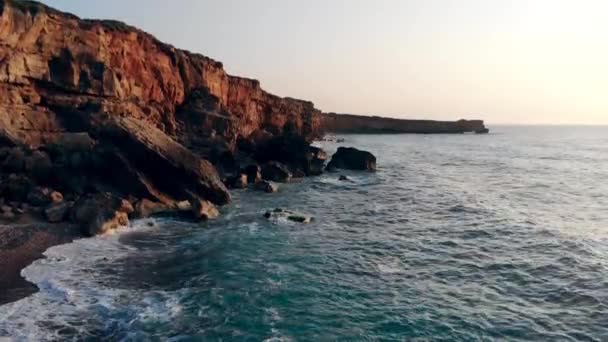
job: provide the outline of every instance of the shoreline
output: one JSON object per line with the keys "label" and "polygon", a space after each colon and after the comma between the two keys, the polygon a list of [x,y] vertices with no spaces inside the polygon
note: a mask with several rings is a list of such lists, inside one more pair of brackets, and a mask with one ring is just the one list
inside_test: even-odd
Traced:
{"label": "shoreline", "polygon": [[[230,189],[252,188],[260,192],[277,192],[277,183],[286,183],[292,179],[319,175],[328,169],[376,170],[376,159],[371,153],[341,146],[330,161],[326,152],[310,143],[334,129],[312,102],[274,95],[263,90],[259,81],[227,74],[222,63],[199,54],[175,48],[134,27],[111,21],[82,19],[35,2],[24,5],[17,1],[0,2],[0,23],[5,27],[0,36],[7,43],[0,48],[7,57],[0,62],[4,68],[0,120],[0,270],[0,305],[35,291],[20,275],[21,269],[42,256],[47,248],[83,237],[103,234],[128,224],[129,220],[170,213],[181,213],[196,221],[211,220],[219,215],[218,207],[231,202]],[[485,129],[481,120],[463,120],[453,123],[421,121],[436,133],[444,132],[445,125],[468,131]],[[381,129],[396,122],[409,127],[419,122],[373,117]],[[334,116],[335,124],[340,128],[342,119],[353,120],[351,116]],[[149,68],[132,69],[127,66],[149,64]],[[99,31],[107,38],[99,40]]]}
{"label": "shoreline", "polygon": [[0,267],[2,271],[0,275],[0,306],[17,301],[37,292],[38,287],[21,276],[21,271],[35,261],[44,257],[43,253],[49,248],[60,244],[69,243],[82,236],[79,232],[78,226],[69,223],[57,224],[51,224],[40,221],[20,224],[0,224]]}

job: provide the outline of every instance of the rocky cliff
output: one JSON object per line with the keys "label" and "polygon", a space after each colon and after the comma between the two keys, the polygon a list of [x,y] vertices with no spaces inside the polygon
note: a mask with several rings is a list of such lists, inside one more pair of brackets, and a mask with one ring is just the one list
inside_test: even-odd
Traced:
{"label": "rocky cliff", "polygon": [[221,63],[204,56],[175,48],[159,41],[150,35],[120,22],[99,20],[82,20],[75,16],[52,9],[37,2],[6,0],[0,2],[0,121],[4,136],[15,142],[36,146],[56,140],[61,132],[87,131],[74,117],[78,114],[105,113],[115,116],[126,116],[146,122],[189,147],[207,147],[210,139],[222,138],[228,146],[234,146],[238,138],[248,138],[257,131],[264,130],[271,133],[281,133],[286,127],[309,139],[317,135],[320,124],[319,113],[310,102],[274,96],[262,90],[258,81],[227,75]]}
{"label": "rocky cliff", "polygon": [[127,224],[129,219],[158,215],[183,215],[188,219],[201,220],[215,218],[219,213],[215,206],[228,203],[231,198],[228,187],[247,187],[249,182],[263,183],[262,174],[276,178],[276,169],[298,177],[321,173],[326,156],[323,151],[308,144],[321,134],[321,114],[311,102],[275,96],[264,91],[258,81],[228,75],[220,62],[162,43],[149,34],[120,22],[100,20],[85,20],[32,1],[0,0],[0,229],[0,303],[6,300],[4,293],[20,280],[18,272],[51,245],[68,241],[74,237],[101,234]]}
{"label": "rocky cliff", "polygon": [[412,120],[388,118],[375,116],[364,116],[344,114],[327,113],[329,114],[322,114],[322,125],[327,132],[338,133],[371,133],[375,134],[392,133],[416,133],[423,134],[446,133],[464,133],[468,132],[483,133],[489,133],[482,120],[437,121],[429,120]]}
{"label": "rocky cliff", "polygon": [[[246,167],[271,160],[288,164],[294,173],[304,175],[312,174],[311,163],[319,163],[317,150],[309,150],[309,142],[321,134],[321,114],[311,102],[275,96],[264,91],[258,81],[228,75],[220,62],[162,43],[149,34],[120,22],[103,20],[85,20],[32,1],[0,0],[0,176],[0,213],[8,218],[26,211],[32,192],[45,198],[33,202],[54,206],[46,215],[54,222],[75,217],[68,212],[81,199],[93,196],[89,203],[105,202],[115,212],[143,216],[148,213],[188,207],[195,211],[195,218],[208,217],[200,208],[210,208],[207,201],[220,205],[231,201],[226,186],[228,176],[237,176]],[[287,144],[287,150],[302,154],[294,158],[275,156],[264,148],[276,148],[277,144]],[[48,193],[63,193],[61,204],[48,202]],[[104,218],[87,217],[87,221],[105,222],[115,216],[103,213]],[[117,198],[126,200],[135,209],[129,210]]]}

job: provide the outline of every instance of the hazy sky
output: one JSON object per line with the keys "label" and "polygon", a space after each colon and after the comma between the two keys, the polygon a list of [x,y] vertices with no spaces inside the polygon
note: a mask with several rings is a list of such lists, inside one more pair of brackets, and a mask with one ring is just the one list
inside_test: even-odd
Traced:
{"label": "hazy sky", "polygon": [[411,0],[127,0],[82,1],[68,0],[46,0],[47,4],[83,17],[119,19],[138,27],[177,47],[199,52],[223,62],[229,73],[259,79],[265,89],[277,94],[311,100],[323,111],[435,119],[481,118],[490,123],[565,123],[608,124],[608,1],[600,0]]}

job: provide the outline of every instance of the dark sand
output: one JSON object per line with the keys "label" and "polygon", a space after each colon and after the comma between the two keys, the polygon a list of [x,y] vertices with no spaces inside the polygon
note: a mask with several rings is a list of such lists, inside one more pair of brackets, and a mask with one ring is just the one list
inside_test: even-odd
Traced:
{"label": "dark sand", "polygon": [[15,301],[36,292],[38,287],[28,282],[20,275],[21,270],[40,257],[45,250],[52,246],[69,242],[80,236],[78,227],[68,223],[52,224],[44,222],[29,222],[25,223],[21,222],[13,223],[0,222],[0,305]]}

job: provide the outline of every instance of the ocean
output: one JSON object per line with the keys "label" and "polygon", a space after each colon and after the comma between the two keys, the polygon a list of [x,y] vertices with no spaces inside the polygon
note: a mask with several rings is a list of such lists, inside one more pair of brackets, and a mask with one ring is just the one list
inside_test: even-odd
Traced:
{"label": "ocean", "polygon": [[[234,202],[222,208],[220,219],[200,224],[158,218],[135,221],[117,234],[81,240],[47,250],[46,257],[24,269],[22,274],[41,289],[38,293],[0,308],[0,334],[21,341],[67,340],[288,341],[521,340],[608,341],[608,127],[560,126],[495,126],[488,135],[343,135],[344,143],[318,142],[331,154],[340,144],[370,151],[379,159],[377,173],[350,172],[328,173],[281,186],[275,195],[248,190],[234,191]],[[310,224],[263,218],[264,211],[281,207],[315,217]],[[338,181],[339,174],[347,175],[352,181]]]}

